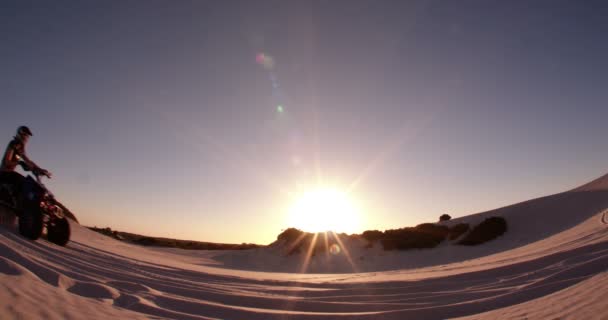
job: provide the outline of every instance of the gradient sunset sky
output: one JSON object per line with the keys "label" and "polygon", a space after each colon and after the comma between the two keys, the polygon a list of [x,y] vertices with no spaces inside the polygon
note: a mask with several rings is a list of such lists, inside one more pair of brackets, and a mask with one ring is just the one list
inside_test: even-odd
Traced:
{"label": "gradient sunset sky", "polygon": [[297,193],[320,184],[349,191],[364,217],[361,230],[397,228],[435,221],[443,212],[458,217],[570,189],[608,172],[608,6],[605,1],[118,1],[1,1],[0,6],[0,138],[8,144],[18,125],[27,124],[35,134],[27,147],[29,157],[55,174],[47,184],[60,200],[75,212],[82,224],[158,236],[208,241],[271,243],[287,225],[285,217]]}

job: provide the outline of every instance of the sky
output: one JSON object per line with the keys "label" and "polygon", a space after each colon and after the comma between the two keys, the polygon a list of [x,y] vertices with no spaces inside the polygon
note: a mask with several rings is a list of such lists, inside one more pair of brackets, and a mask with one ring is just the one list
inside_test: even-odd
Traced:
{"label": "sky", "polygon": [[8,144],[18,125],[28,125],[34,134],[26,149],[31,159],[55,175],[45,184],[86,225],[157,236],[217,242],[268,244],[290,224],[286,217],[300,194],[321,185],[345,191],[361,215],[360,231],[393,229],[437,220],[440,215],[463,216],[571,189],[608,172],[608,40],[608,6],[602,1],[201,1],[1,1],[0,6],[0,137]]}

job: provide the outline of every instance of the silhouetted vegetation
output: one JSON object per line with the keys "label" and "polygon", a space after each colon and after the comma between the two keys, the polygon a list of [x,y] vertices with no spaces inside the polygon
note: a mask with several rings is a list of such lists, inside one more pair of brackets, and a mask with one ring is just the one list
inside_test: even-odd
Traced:
{"label": "silhouetted vegetation", "polygon": [[447,226],[439,225],[432,223],[424,223],[416,226],[415,229],[423,231],[423,232],[431,234],[439,238],[440,237],[445,238],[449,232],[449,228]]}
{"label": "silhouetted vegetation", "polygon": [[447,214],[443,214],[439,217],[439,221],[447,221],[451,219],[451,216]]}
{"label": "silhouetted vegetation", "polygon": [[[316,254],[329,253],[331,246],[336,245],[341,246],[340,241],[346,241],[361,237],[358,235],[348,235],[344,233],[338,234],[331,232],[324,232],[314,233],[304,232],[298,229],[292,228],[288,228],[276,237],[278,241],[282,241],[285,246],[284,254],[289,255],[306,252],[310,251],[312,256],[315,256]],[[337,238],[338,236],[340,240],[339,242]]]}
{"label": "silhouetted vegetation", "polygon": [[[365,231],[361,236],[369,242],[368,247],[372,247],[374,242],[379,241],[385,250],[402,250],[417,249],[434,248],[446,239],[454,240],[469,232],[470,228],[469,224],[463,223],[456,224],[450,228],[446,226],[432,223],[424,223],[414,227],[409,227],[384,231],[372,230]],[[476,227],[457,244],[470,245],[474,245],[483,243],[491,240],[502,234],[506,231],[506,220],[500,216],[487,219]]]}
{"label": "silhouetted vegetation", "polygon": [[388,230],[384,231],[384,236],[381,240],[384,250],[399,250],[416,249],[433,248],[440,244],[446,237],[449,231],[448,227],[429,223],[425,223],[412,228],[411,227],[398,229]]}
{"label": "silhouetted vegetation", "polygon": [[285,243],[286,247],[286,254],[290,255],[302,252],[303,245],[309,246],[312,241],[313,235],[312,233],[307,233],[295,228],[288,228],[281,233],[277,236],[277,240]]}
{"label": "silhouetted vegetation", "polygon": [[454,240],[458,238],[463,234],[467,232],[470,228],[469,224],[463,223],[461,223],[454,226],[449,229],[449,240]]}
{"label": "silhouetted vegetation", "polygon": [[503,234],[507,231],[507,223],[505,219],[501,217],[491,217],[486,219],[481,223],[472,229],[470,233],[466,235],[464,239],[457,243],[459,244],[464,245],[476,245],[481,244],[494,239]]}
{"label": "silhouetted vegetation", "polygon": [[136,234],[111,230],[110,228],[106,228],[88,227],[89,229],[113,238],[122,241],[145,246],[152,246],[176,248],[195,250],[243,250],[261,247],[260,245],[243,243],[241,244],[226,244],[194,241],[190,240],[182,240],[154,237],[144,236]]}
{"label": "silhouetted vegetation", "polygon": [[294,228],[288,228],[281,233],[277,236],[277,240],[284,241],[290,243],[295,241],[300,237],[301,237],[304,232],[298,229]]}
{"label": "silhouetted vegetation", "polygon": [[362,237],[368,241],[369,242],[374,242],[380,240],[384,237],[384,233],[382,231],[376,230],[369,230],[364,232],[363,231]]}
{"label": "silhouetted vegetation", "polygon": [[[432,223],[425,223],[412,227],[387,230],[383,232],[378,230],[368,230],[359,235],[334,234],[330,232],[314,233],[304,232],[295,228],[289,228],[280,233],[276,238],[285,245],[285,254],[289,255],[310,251],[313,256],[320,253],[327,253],[332,245],[340,245],[340,241],[352,240],[353,238],[364,239],[368,241],[368,247],[372,246],[374,242],[380,242],[385,250],[401,250],[434,248],[446,239],[453,240],[457,239],[470,230],[469,224],[464,223],[456,224],[450,228],[446,226]],[[145,246],[154,246],[198,250],[242,250],[263,247],[259,245],[245,243],[239,244],[225,244],[144,236],[125,232],[116,231],[106,228],[88,227],[90,229],[115,239]],[[463,245],[478,245],[496,238],[507,231],[507,224],[505,219],[501,217],[492,217],[485,220],[470,231],[458,244]],[[336,236],[340,238],[339,242]]]}

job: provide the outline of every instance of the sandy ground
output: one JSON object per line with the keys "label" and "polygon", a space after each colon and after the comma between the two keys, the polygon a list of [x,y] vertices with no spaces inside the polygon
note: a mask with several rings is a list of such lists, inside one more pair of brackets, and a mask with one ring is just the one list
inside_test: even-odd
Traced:
{"label": "sandy ground", "polygon": [[335,255],[320,255],[307,259],[306,254],[285,256],[279,243],[266,248],[243,251],[191,251],[143,247],[123,243],[93,232],[76,224],[72,224],[72,241],[65,247],[58,247],[44,240],[30,241],[18,235],[10,214],[1,212],[0,243],[0,318],[5,319],[157,319],[447,319],[608,319],[605,297],[608,293],[608,178],[604,176],[586,185],[571,191],[457,219],[446,223],[468,222],[473,224],[489,216],[505,216],[510,230],[502,237],[478,247],[464,247],[447,242],[434,249],[399,252],[385,252],[378,247],[368,248],[355,241],[344,241],[342,251]]}

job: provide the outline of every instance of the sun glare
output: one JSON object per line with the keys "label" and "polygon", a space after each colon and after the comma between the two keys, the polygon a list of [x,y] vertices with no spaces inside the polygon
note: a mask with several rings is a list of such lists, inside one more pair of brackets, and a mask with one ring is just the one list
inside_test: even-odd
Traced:
{"label": "sun glare", "polygon": [[320,232],[329,231],[350,233],[354,233],[358,232],[361,224],[360,216],[353,202],[346,193],[340,191],[333,188],[319,188],[304,193],[297,199],[290,210],[288,222],[290,227],[294,227],[307,232]]}

